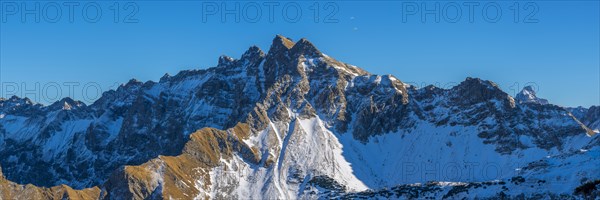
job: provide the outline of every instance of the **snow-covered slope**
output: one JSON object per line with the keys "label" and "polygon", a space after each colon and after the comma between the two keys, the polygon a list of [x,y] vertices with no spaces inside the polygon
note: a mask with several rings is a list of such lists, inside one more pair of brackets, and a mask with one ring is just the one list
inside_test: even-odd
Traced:
{"label": "snow-covered slope", "polygon": [[[320,52],[315,46],[305,39],[294,42],[282,36],[277,36],[268,52],[252,47],[238,59],[222,56],[217,66],[209,69],[184,71],[174,76],[165,75],[158,83],[131,81],[115,91],[108,91],[96,102],[90,106],[68,99],[45,107],[17,97],[0,101],[0,163],[8,180],[45,186],[67,184],[77,189],[99,185],[97,198],[172,198],[177,199],[226,198],[281,199],[401,195],[416,198],[430,196],[439,198],[472,196],[491,197],[526,195],[531,197],[570,195],[581,182],[600,178],[599,161],[596,148],[600,143],[596,134],[564,108],[550,104],[517,100],[504,92],[493,82],[470,77],[452,89],[442,89],[431,86],[419,88],[406,84],[391,75],[373,75],[355,66],[340,62]],[[564,184],[557,190],[541,183],[552,183],[556,180],[565,180]],[[522,181],[538,181],[524,188]],[[483,190],[481,186],[497,188],[494,192]],[[547,162],[535,169],[536,163]]]}

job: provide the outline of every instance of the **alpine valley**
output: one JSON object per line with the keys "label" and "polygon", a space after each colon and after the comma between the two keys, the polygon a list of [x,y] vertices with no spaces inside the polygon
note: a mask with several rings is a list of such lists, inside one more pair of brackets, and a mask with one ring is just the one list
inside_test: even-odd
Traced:
{"label": "alpine valley", "polygon": [[375,75],[355,66],[338,61],[322,53],[307,39],[296,41],[277,35],[267,53],[253,45],[238,59],[223,56],[219,58],[217,66],[208,69],[182,71],[173,76],[166,75],[157,82],[132,80],[116,89],[105,92],[91,105],[67,98],[46,106],[15,96],[0,101],[0,199],[306,199],[357,198],[380,199],[472,198],[487,199],[509,198],[530,199],[600,199],[600,110],[599,106],[570,108],[554,105],[547,100],[537,97],[532,87],[527,87],[513,98],[490,81],[470,77],[448,90],[432,86],[419,88],[405,83],[391,75]]}

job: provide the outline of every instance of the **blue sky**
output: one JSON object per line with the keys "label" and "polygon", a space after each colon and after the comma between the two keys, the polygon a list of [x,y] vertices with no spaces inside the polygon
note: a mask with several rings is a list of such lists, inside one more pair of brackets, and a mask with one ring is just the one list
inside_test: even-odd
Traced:
{"label": "blue sky", "polygon": [[[214,67],[220,54],[238,57],[251,45],[256,45],[267,51],[274,35],[279,34],[295,39],[307,38],[326,54],[376,74],[392,74],[405,82],[420,85],[435,84],[447,88],[471,76],[494,81],[509,94],[514,94],[527,84],[536,84],[538,95],[562,106],[587,106],[600,104],[600,21],[598,1],[534,1],[530,3],[519,1],[478,2],[473,8],[472,22],[468,2],[429,1],[425,2],[361,1],[338,2],[314,1],[261,2],[241,1],[227,3],[204,1],[144,1],[128,4],[124,1],[99,1],[97,6],[82,2],[73,7],[72,23],[65,2],[48,1],[7,3],[2,1],[0,7],[0,68],[1,96],[6,97],[15,94],[46,104],[65,96],[89,102],[100,95],[99,91],[113,89],[132,78],[144,81],[157,80],[166,73],[174,74],[181,70]],[[34,8],[39,3],[38,13],[41,22],[35,22],[36,14],[23,14],[21,10]],[[95,9],[101,10],[102,14],[95,23],[89,22],[95,20]],[[423,10],[433,10],[437,4],[439,8],[423,16]],[[134,17],[126,18],[136,9]],[[502,12],[497,19],[496,9]],[[55,12],[60,9],[60,19]],[[262,15],[257,15],[257,5]],[[241,20],[236,22],[236,13]]]}

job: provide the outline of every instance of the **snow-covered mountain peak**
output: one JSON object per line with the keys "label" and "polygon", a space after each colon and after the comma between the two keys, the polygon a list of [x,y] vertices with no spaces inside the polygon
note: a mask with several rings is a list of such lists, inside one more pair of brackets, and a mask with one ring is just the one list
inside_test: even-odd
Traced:
{"label": "snow-covered mountain peak", "polygon": [[517,94],[515,98],[519,103],[534,103],[544,105],[549,104],[548,100],[541,98],[537,97],[535,88],[533,86],[529,85],[529,86],[524,87],[522,91]]}
{"label": "snow-covered mountain peak", "polygon": [[[391,75],[375,75],[321,53],[312,43],[304,39],[294,43],[291,39],[277,35],[267,54],[253,45],[239,59],[221,57],[216,67],[181,71],[174,76],[164,75],[158,83],[133,80],[115,90],[107,91],[92,105],[65,112],[49,112],[43,109],[14,110],[0,117],[0,163],[7,178],[12,181],[47,186],[66,184],[74,188],[97,187],[78,191],[89,192],[99,198],[166,199],[237,199],[241,198],[262,199],[315,199],[348,195],[389,194],[388,188],[398,193],[397,198],[458,197],[465,191],[469,192],[485,184],[496,184],[515,179],[515,168],[525,165],[536,167],[540,170],[563,167],[553,163],[544,163],[547,155],[568,157],[574,151],[586,162],[598,161],[580,150],[586,145],[597,146],[599,140],[585,134],[587,129],[560,107],[517,104],[493,82],[470,77],[452,89],[442,89],[431,86],[419,89],[404,83]],[[525,195],[537,193],[534,189],[549,187],[539,180],[564,180],[569,191],[583,179],[599,175],[598,170],[583,168],[567,176],[558,169],[557,174],[524,176],[535,188]],[[479,194],[484,198],[501,197],[499,190],[515,197],[521,186],[504,182],[507,188]],[[494,176],[481,175],[466,177],[443,174],[448,170],[465,170],[458,173],[483,172],[491,167],[502,172]],[[0,193],[6,188],[13,194],[27,193],[17,187],[3,187],[7,182],[0,177]],[[416,184],[428,181],[450,181],[463,183]],[[59,106],[77,104],[74,100],[66,99]],[[55,187],[48,193],[65,191]],[[427,177],[435,168],[434,177]],[[579,166],[580,161],[568,166]],[[422,196],[423,192],[436,195]]]}
{"label": "snow-covered mountain peak", "polygon": [[74,100],[73,99],[69,97],[66,97],[48,106],[50,110],[69,110],[87,106],[83,102]]}

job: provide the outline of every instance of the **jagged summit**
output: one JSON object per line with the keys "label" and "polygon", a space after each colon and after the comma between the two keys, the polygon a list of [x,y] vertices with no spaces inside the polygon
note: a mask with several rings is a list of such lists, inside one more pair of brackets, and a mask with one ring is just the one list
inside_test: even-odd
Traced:
{"label": "jagged summit", "polygon": [[143,84],[143,82],[135,78],[130,79],[127,83],[120,85],[123,86],[127,87],[134,86],[135,86]]}
{"label": "jagged summit", "polygon": [[219,57],[217,66],[220,67],[226,67],[232,64],[235,60],[235,59],[228,56],[227,56],[224,55]]}
{"label": "jagged summit", "polygon": [[17,109],[26,108],[25,109],[33,107],[38,108],[42,107],[42,105],[34,102],[30,99],[27,97],[21,98],[15,95],[13,95],[8,99],[2,98],[4,99],[0,99],[0,111],[5,110],[3,111],[8,111]]}
{"label": "jagged summit", "polygon": [[278,51],[282,49],[283,48],[287,49],[291,49],[295,44],[292,40],[292,39],[285,37],[281,35],[276,35],[276,36],[273,40],[271,48],[274,51]]}
{"label": "jagged summit", "polygon": [[298,42],[294,42],[290,39],[281,35],[277,35],[273,40],[272,44],[269,51],[269,54],[280,53],[290,53],[294,56],[298,56],[303,55],[309,57],[318,57],[323,56],[321,52],[316,48],[314,44],[313,44],[305,38],[300,39]]}
{"label": "jagged summit", "polygon": [[514,103],[512,99],[508,94],[501,90],[497,84],[491,81],[478,78],[467,77],[464,81],[460,83],[456,86],[450,89],[451,91],[455,91],[459,99],[463,99],[467,105],[475,104],[492,100],[499,100],[503,102],[506,102],[509,107],[514,107]]}
{"label": "jagged summit", "polygon": [[18,96],[14,95],[12,96],[7,100],[5,101],[20,103],[32,104],[33,102],[28,97],[24,97],[22,98]]}
{"label": "jagged summit", "polygon": [[248,50],[243,53],[240,59],[244,60],[245,59],[250,59],[252,58],[264,56],[265,53],[257,46],[256,45],[252,45]]}
{"label": "jagged summit", "polygon": [[464,81],[460,83],[457,87],[469,88],[470,87],[486,87],[492,89],[500,89],[497,84],[489,80],[484,80],[479,78],[473,77],[467,77]]}
{"label": "jagged summit", "polygon": [[522,91],[517,94],[515,98],[519,103],[532,103],[544,105],[549,104],[548,100],[541,98],[540,98],[536,96],[536,92],[533,86],[529,85],[529,86],[524,87]]}

